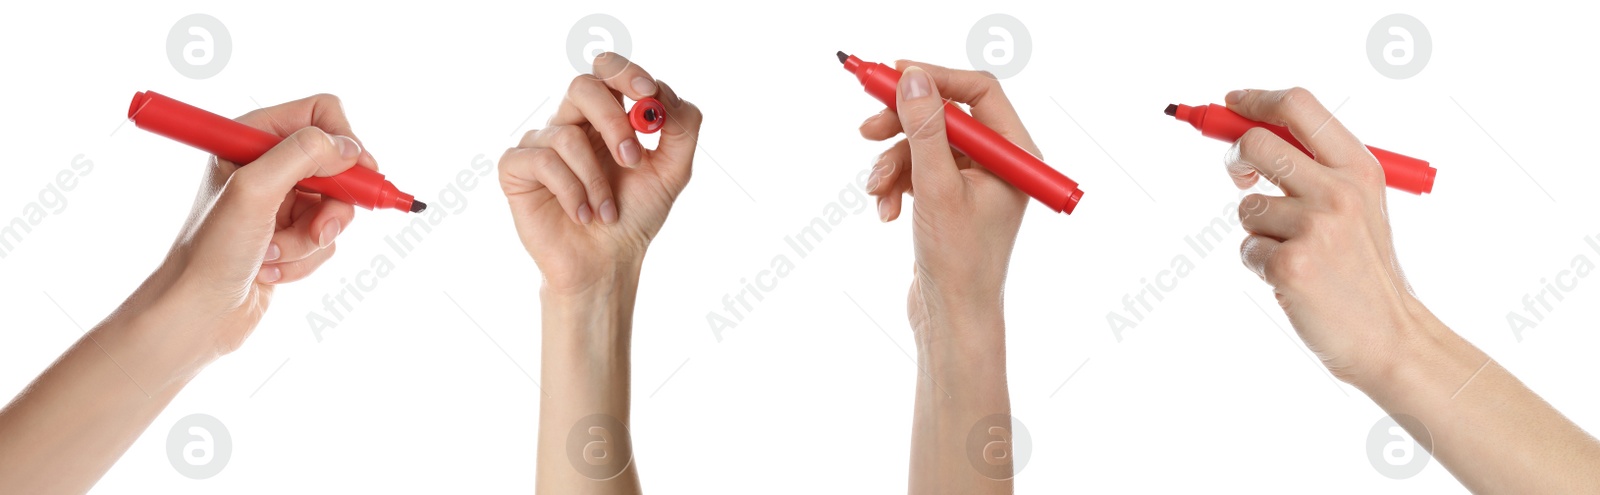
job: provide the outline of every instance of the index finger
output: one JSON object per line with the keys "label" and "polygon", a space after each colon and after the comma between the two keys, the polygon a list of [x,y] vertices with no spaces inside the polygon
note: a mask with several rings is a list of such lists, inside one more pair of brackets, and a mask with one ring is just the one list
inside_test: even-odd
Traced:
{"label": "index finger", "polygon": [[355,140],[361,147],[361,153],[357,160],[357,164],[374,170],[378,168],[375,159],[352,129],[339,98],[330,94],[318,94],[309,97],[269,107],[262,107],[238,117],[236,121],[267,131],[279,136],[286,137],[305,127],[316,127],[331,135],[347,136]]}
{"label": "index finger", "polygon": [[[657,95],[659,88],[654,78],[641,67],[621,55],[611,52],[604,52],[594,59],[591,75],[608,89],[616,100],[620,112],[623,95],[635,101]],[[556,112],[549,121],[549,125],[580,125],[588,122],[581,110],[570,98],[564,98]]]}
{"label": "index finger", "polygon": [[1226,97],[1227,107],[1245,118],[1287,127],[1296,140],[1312,153],[1314,159],[1327,166],[1336,168],[1346,163],[1353,155],[1351,150],[1357,150],[1362,154],[1367,153],[1360,141],[1339,122],[1309,91],[1299,87],[1283,90],[1272,91],[1256,90],[1241,90],[1230,92]]}

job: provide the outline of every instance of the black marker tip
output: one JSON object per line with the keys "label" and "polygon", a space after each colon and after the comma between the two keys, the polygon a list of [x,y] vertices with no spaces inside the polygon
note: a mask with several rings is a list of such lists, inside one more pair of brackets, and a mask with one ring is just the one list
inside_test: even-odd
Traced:
{"label": "black marker tip", "polygon": [[1164,113],[1169,116],[1175,116],[1177,111],[1178,106],[1175,104],[1170,104],[1165,108]]}
{"label": "black marker tip", "polygon": [[419,213],[424,211],[427,207],[426,203],[419,201],[414,200],[410,207],[410,212],[415,213]]}
{"label": "black marker tip", "polygon": [[836,54],[838,59],[840,63],[844,63],[849,57],[846,53],[842,51],[838,51]]}

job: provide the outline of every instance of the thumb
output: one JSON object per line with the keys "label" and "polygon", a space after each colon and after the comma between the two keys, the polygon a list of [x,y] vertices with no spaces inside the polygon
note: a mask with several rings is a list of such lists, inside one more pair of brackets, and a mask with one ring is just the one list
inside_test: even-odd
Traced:
{"label": "thumb", "polygon": [[913,189],[917,191],[919,198],[936,198],[952,193],[960,184],[959,170],[954,160],[946,133],[944,107],[945,103],[928,73],[920,67],[912,66],[906,69],[899,80],[896,110],[909,143],[913,166],[911,168]]}
{"label": "thumb", "polygon": [[260,264],[275,230],[278,211],[299,181],[310,177],[335,175],[355,166],[362,149],[351,137],[329,135],[317,127],[306,127],[292,134],[259,158],[235,171],[228,179],[198,234],[198,256],[225,262],[229,267],[254,273]]}

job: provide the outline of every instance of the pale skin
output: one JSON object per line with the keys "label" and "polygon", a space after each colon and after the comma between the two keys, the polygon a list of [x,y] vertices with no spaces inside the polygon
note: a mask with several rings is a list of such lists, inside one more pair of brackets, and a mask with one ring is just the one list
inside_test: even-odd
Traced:
{"label": "pale skin", "polygon": [[[979,471],[969,459],[969,450],[984,449],[984,444],[968,445],[968,433],[981,419],[994,414],[1010,415],[1005,356],[1003,293],[1009,260],[1028,199],[1018,190],[951,148],[944,127],[943,105],[946,99],[970,105],[972,116],[1030,153],[1041,154],[994,77],[985,73],[957,70],[902,60],[895,65],[903,73],[898,90],[897,112],[886,110],[866,120],[860,128],[863,137],[880,141],[906,135],[881,155],[868,178],[867,192],[878,197],[879,218],[887,223],[901,216],[903,197],[913,195],[912,214],[915,263],[906,309],[917,341],[919,372],[915,397],[909,481],[910,493],[1001,494],[1013,492],[1011,476]],[[1002,473],[1013,472],[1008,459],[998,466]]]}
{"label": "pale skin", "polygon": [[376,162],[355,139],[336,97],[320,95],[245,114],[238,121],[286,137],[283,142],[246,167],[213,158],[190,215],[165,259],[122,305],[79,340],[0,412],[0,493],[83,493],[90,489],[192,378],[217,359],[239,348],[266,312],[275,286],[307,277],[335,253],[335,239],[355,215],[351,204],[294,189],[295,183],[311,176],[330,176],[357,165],[376,169]]}
{"label": "pale skin", "polygon": [[[639,66],[612,52],[595,58],[593,73],[574,78],[558,110],[545,128],[528,132],[517,146],[506,151],[499,163],[500,183],[510,205],[518,236],[541,272],[542,341],[541,384],[536,490],[541,493],[582,494],[627,494],[641,491],[636,459],[614,457],[600,464],[614,468],[583,472],[573,466],[588,461],[568,455],[568,441],[575,424],[597,413],[629,425],[631,324],[640,271],[647,248],[664,223],[674,201],[688,183],[702,116],[699,110]],[[621,96],[635,100],[655,96],[666,108],[667,119],[656,150],[643,149],[626,118]],[[621,451],[631,439],[626,431],[606,431],[611,443],[606,453]]]}
{"label": "pale skin", "polygon": [[1231,149],[1224,162],[1239,188],[1247,188],[1262,176],[1282,188],[1284,196],[1249,195],[1240,204],[1240,219],[1249,234],[1240,248],[1244,264],[1267,281],[1296,331],[1336,377],[1359,388],[1391,414],[1407,414],[1421,422],[1407,427],[1414,439],[1432,438],[1423,444],[1466,487],[1476,493],[1600,493],[1600,443],[1553,408],[1503,368],[1436,318],[1415,296],[1399,267],[1386,214],[1384,174],[1376,159],[1308,91],[1296,88],[1282,91],[1240,90],[1226,95],[1227,107],[1247,118],[1286,126],[1313,154],[1309,157],[1272,133],[1259,129],[1248,132]]}

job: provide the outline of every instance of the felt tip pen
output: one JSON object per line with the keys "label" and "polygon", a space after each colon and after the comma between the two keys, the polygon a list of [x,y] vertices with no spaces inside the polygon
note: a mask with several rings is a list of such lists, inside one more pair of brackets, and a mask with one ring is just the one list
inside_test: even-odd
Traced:
{"label": "felt tip pen", "polygon": [[[1175,104],[1166,106],[1164,114],[1189,123],[1204,136],[1230,142],[1237,141],[1250,128],[1261,127],[1269,130],[1308,155],[1312,155],[1285,127],[1263,123],[1245,118],[1221,105],[1213,104],[1202,106],[1192,106]],[[1381,165],[1385,175],[1386,184],[1390,187],[1416,194],[1432,193],[1436,170],[1426,161],[1369,146],[1368,149]]]}
{"label": "felt tip pen", "polygon": [[[151,91],[135,93],[128,111],[128,117],[137,127],[191,146],[242,166],[254,161],[281,142],[284,138],[184,103]],[[422,212],[427,206],[409,194],[402,192],[377,171],[359,165],[329,177],[313,177],[302,180],[296,185],[299,189],[337,199],[366,209],[387,208],[411,212]]]}
{"label": "felt tip pen", "polygon": [[[1078,184],[967,114],[956,104],[947,101],[944,107],[946,131],[951,146],[980,164],[986,169],[1057,212],[1072,213],[1083,195]],[[846,70],[856,75],[866,91],[893,110],[896,106],[898,81],[901,76],[900,72],[884,64],[867,62],[841,51],[836,54]]]}

